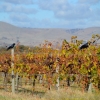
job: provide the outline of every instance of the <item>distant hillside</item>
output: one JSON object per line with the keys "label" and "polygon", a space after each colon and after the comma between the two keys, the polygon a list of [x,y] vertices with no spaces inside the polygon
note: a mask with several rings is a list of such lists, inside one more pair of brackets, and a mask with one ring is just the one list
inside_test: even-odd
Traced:
{"label": "distant hillside", "polygon": [[77,35],[78,39],[89,40],[91,38],[92,34],[100,34],[100,27],[92,27],[84,29],[68,29],[52,28],[48,28],[44,29],[40,28],[23,28],[17,27],[8,23],[4,22],[0,22],[0,43],[1,45],[13,43],[12,42],[20,41],[21,44],[28,45],[36,45],[42,43],[43,43],[44,40],[55,41],[62,41],[63,39],[67,39],[65,40],[70,41],[71,36],[73,35]]}

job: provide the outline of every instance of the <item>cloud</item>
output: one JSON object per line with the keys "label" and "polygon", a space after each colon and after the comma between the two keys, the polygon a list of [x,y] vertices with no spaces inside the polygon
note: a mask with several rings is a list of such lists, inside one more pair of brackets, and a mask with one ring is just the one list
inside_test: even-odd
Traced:
{"label": "cloud", "polygon": [[0,8],[0,12],[4,12],[9,11],[12,9],[12,5],[9,3],[3,3],[5,4],[1,4]]}
{"label": "cloud", "polygon": [[[50,0],[38,0],[38,4],[40,8],[40,9],[47,10],[51,10],[54,14],[55,18],[67,20],[74,20],[85,19],[89,19],[93,18],[94,14],[96,14],[97,10],[98,9],[95,9],[91,6],[94,5],[95,5],[100,2],[100,0],[79,0],[75,3],[72,3],[67,0],[56,0],[58,1],[53,0],[49,1]],[[98,17],[98,14],[97,15]]]}
{"label": "cloud", "polygon": [[30,22],[31,21],[29,17],[25,14],[18,14],[14,13],[10,15],[10,19],[12,19],[12,21],[19,22]]}
{"label": "cloud", "polygon": [[[94,20],[94,23],[97,23],[97,21],[100,17],[99,18],[99,13],[100,9],[98,7],[97,9],[95,8],[98,3],[100,3],[100,0],[79,0],[76,2],[72,3],[67,0],[56,0],[58,1],[54,0],[38,0],[38,4],[40,8],[40,9],[45,10],[51,11],[53,12],[56,19],[58,19],[58,23],[55,24],[57,24],[56,26],[60,27],[64,26],[62,27],[84,27],[88,26],[87,27],[91,25],[96,25],[94,24],[93,23]],[[53,25],[55,26],[54,23]],[[59,23],[61,24],[58,24]]]}
{"label": "cloud", "polygon": [[6,19],[10,20],[14,25],[15,25],[23,27],[35,27],[39,28],[39,27],[43,28],[47,28],[51,27],[51,28],[55,27],[55,28],[59,27],[64,28],[68,28],[87,27],[93,25],[100,23],[100,19],[99,15],[100,9],[99,3],[100,5],[100,0],[75,0],[73,3],[73,0],[0,0],[3,2],[1,3],[0,4],[0,12],[4,13],[6,15],[10,17]]}
{"label": "cloud", "polygon": [[[100,13],[100,9],[93,9],[92,12],[91,16],[88,21],[89,23],[89,20],[92,24],[96,24],[97,25],[95,26],[100,25],[95,23],[99,22],[97,23],[100,23],[100,15],[99,17]],[[91,24],[90,23],[90,25],[91,25]]]}
{"label": "cloud", "polygon": [[55,21],[52,21],[52,19],[45,18],[40,20],[40,19],[33,17],[31,18],[27,15],[23,14],[19,14],[19,15],[15,13],[14,13],[9,16],[10,22],[11,23],[16,26],[25,27],[29,27],[33,28],[31,27],[38,28],[50,28],[51,27],[52,28],[57,26],[58,28],[57,24],[59,24]]}
{"label": "cloud", "polygon": [[37,10],[33,8],[29,8],[22,6],[17,6],[12,8],[12,12],[24,13],[28,14],[32,14],[35,13],[33,14],[37,13]]}
{"label": "cloud", "polygon": [[94,4],[92,5],[99,3],[100,1],[100,0],[78,0],[78,3],[82,3],[83,5],[83,3],[88,4],[86,3],[90,4]]}
{"label": "cloud", "polygon": [[74,4],[74,5],[68,2],[68,0],[56,0],[58,1],[50,0],[52,1],[47,0],[43,0],[43,2],[40,0],[39,0],[39,4],[40,8],[45,10],[49,10],[53,11],[56,18],[60,18],[69,20],[70,18],[72,21],[73,17],[74,19],[78,19],[81,18],[79,19],[87,18],[91,16],[91,12],[90,5],[86,4],[88,5],[79,3]]}
{"label": "cloud", "polygon": [[29,8],[25,6],[19,5],[16,6],[10,3],[3,3],[0,7],[0,12],[13,12],[20,13],[33,14],[37,13],[37,10],[34,8]]}
{"label": "cloud", "polygon": [[69,8],[69,5],[68,0],[56,0],[58,1],[52,0],[41,0],[43,1],[39,0],[38,0],[38,4],[41,9],[47,10],[51,10],[56,11],[60,9],[63,9],[64,10]]}
{"label": "cloud", "polygon": [[60,18],[68,20],[75,20],[80,19],[89,18],[90,17],[92,12],[91,11],[89,7],[87,6],[89,5],[85,5],[81,4],[82,5],[78,5],[70,6],[71,9],[65,10],[65,11],[61,9],[60,10],[55,12],[55,16],[58,18]]}
{"label": "cloud", "polygon": [[33,4],[33,0],[0,0],[7,3],[20,4]]}
{"label": "cloud", "polygon": [[[79,28],[84,26],[86,24],[85,20],[75,20],[77,21],[66,20],[52,21],[52,19],[45,18],[45,19],[40,20],[36,18],[30,18],[30,17],[25,15],[25,14],[18,15],[15,13],[11,15],[10,18],[10,22],[13,22],[11,23],[17,26],[24,27],[28,26],[27,27],[42,28],[55,28],[53,27],[58,28],[69,28],[73,26],[73,28],[75,28],[79,27]],[[80,25],[81,23],[81,27]]]}

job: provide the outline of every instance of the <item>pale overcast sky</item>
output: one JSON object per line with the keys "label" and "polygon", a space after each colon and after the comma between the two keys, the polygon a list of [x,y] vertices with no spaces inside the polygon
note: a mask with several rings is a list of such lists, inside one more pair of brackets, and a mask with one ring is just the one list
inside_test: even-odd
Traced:
{"label": "pale overcast sky", "polygon": [[24,27],[41,28],[79,28],[96,27],[100,27],[100,0],[0,0],[0,21],[2,21],[10,23],[17,26]]}

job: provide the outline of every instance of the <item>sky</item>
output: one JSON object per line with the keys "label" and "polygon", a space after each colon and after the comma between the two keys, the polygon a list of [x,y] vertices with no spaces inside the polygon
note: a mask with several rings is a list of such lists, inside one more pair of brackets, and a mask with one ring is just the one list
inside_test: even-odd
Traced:
{"label": "sky", "polygon": [[2,21],[7,22],[20,27],[40,28],[71,28],[69,29],[77,28],[81,28],[96,27],[100,27],[100,0],[0,0],[0,21]]}

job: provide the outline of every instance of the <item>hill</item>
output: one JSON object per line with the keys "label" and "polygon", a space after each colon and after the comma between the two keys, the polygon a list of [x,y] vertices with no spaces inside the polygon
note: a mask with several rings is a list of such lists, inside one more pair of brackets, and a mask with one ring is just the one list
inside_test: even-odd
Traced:
{"label": "hill", "polygon": [[76,35],[78,36],[78,39],[89,40],[91,38],[92,34],[100,34],[100,27],[93,27],[82,29],[68,29],[52,28],[45,28],[47,29],[39,28],[21,28],[10,24],[5,22],[1,22],[0,20],[0,44],[2,45],[7,44],[11,44],[9,43],[20,41],[21,44],[28,45],[36,45],[44,42],[44,40],[53,41],[62,41],[63,39],[67,39],[65,40],[70,41],[71,36]]}

